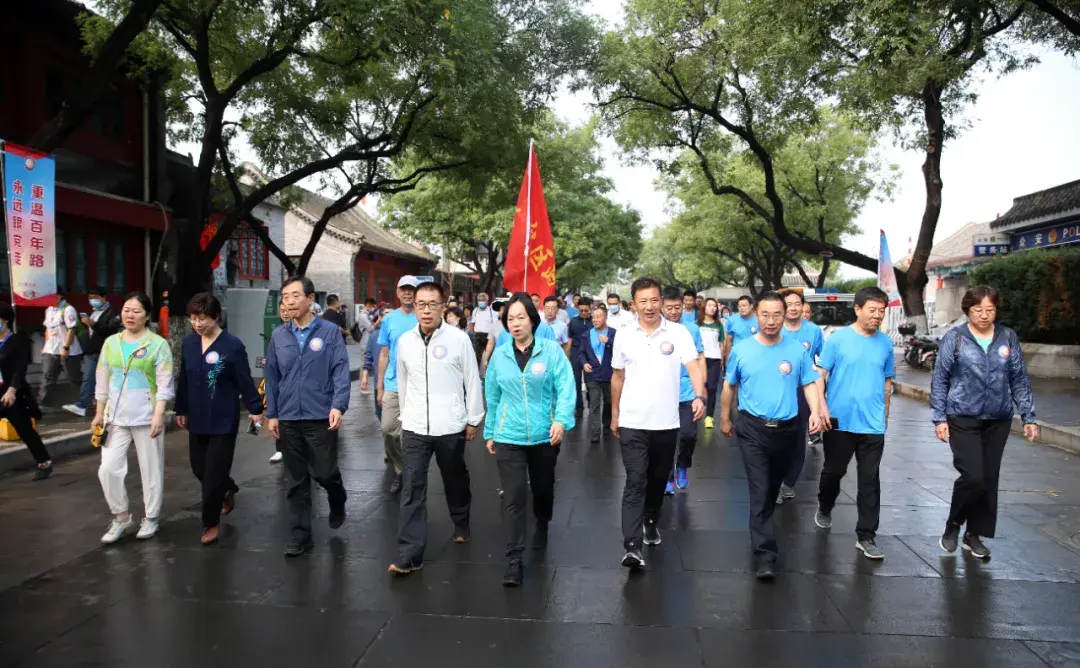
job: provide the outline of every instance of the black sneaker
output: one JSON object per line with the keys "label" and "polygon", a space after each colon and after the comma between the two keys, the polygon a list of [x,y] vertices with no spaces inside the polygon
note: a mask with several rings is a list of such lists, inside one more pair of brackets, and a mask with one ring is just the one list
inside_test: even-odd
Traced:
{"label": "black sneaker", "polygon": [[600,434],[593,434],[590,439],[590,442],[593,444],[599,443],[601,439]]}
{"label": "black sneaker", "polygon": [[541,550],[546,549],[548,542],[548,522],[541,520],[537,520],[535,531],[533,537],[533,550]]}
{"label": "black sneaker", "polygon": [[646,520],[644,524],[644,537],[643,541],[645,545],[659,545],[661,542],[661,537],[655,520]]}
{"label": "black sneaker", "polygon": [[523,564],[521,559],[512,559],[509,563],[506,571],[504,575],[502,583],[504,587],[518,587],[522,584],[523,576]]}
{"label": "black sneaker", "polygon": [[945,551],[951,553],[955,552],[958,546],[958,542],[960,530],[958,525],[951,523],[947,523],[945,531],[939,541],[940,547]]}
{"label": "black sneaker", "polygon": [[305,541],[296,540],[294,539],[289,542],[285,548],[284,553],[286,557],[297,557],[309,552],[313,549],[313,542],[309,539]]}
{"label": "black sneaker", "polygon": [[471,538],[471,533],[469,527],[455,527],[455,529],[452,538],[452,542],[459,544],[464,544],[469,542]]}
{"label": "black sneaker", "polygon": [[31,480],[34,481],[41,481],[47,479],[51,475],[53,471],[53,467],[50,465],[45,467],[38,467],[36,470],[34,475]]}
{"label": "black sneaker", "polygon": [[346,513],[344,505],[339,509],[331,509],[328,522],[331,529],[337,529],[342,526],[346,517]]}
{"label": "black sneaker", "polygon": [[991,555],[990,550],[983,544],[978,536],[967,532],[964,537],[962,544],[963,550],[970,552],[972,556],[981,559],[988,559]]}
{"label": "black sneaker", "polygon": [[625,554],[621,562],[623,566],[632,569],[639,569],[645,567],[645,561],[640,551],[632,549]]}
{"label": "black sneaker", "polygon": [[402,474],[397,474],[394,479],[389,490],[391,494],[396,494],[400,492],[402,487]]}
{"label": "black sneaker", "polygon": [[755,575],[758,580],[764,582],[772,582],[775,578],[775,566],[770,562],[763,562],[757,566]]}
{"label": "black sneaker", "polygon": [[419,570],[423,568],[423,562],[411,559],[405,559],[399,558],[388,567],[388,571],[396,576],[404,576]]}

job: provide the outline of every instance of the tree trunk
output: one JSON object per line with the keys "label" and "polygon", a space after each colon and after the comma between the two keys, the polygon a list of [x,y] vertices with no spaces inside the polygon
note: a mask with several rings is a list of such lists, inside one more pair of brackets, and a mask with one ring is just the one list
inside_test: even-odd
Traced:
{"label": "tree trunk", "polygon": [[943,87],[929,79],[924,86],[922,94],[927,137],[924,162],[922,169],[926,191],[926,201],[918,238],[906,276],[906,280],[902,290],[902,299],[909,323],[915,325],[917,333],[928,332],[923,293],[928,280],[926,268],[941,210],[943,185],[940,168],[945,129],[943,111],[941,102]]}

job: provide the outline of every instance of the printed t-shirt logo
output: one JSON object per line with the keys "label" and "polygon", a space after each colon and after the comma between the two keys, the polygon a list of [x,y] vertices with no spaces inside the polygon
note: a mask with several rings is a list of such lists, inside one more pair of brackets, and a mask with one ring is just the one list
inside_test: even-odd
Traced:
{"label": "printed t-shirt logo", "polygon": [[788,360],[784,360],[780,362],[778,368],[780,373],[785,376],[790,374],[792,370],[792,365]]}
{"label": "printed t-shirt logo", "polygon": [[220,354],[216,351],[212,351],[207,353],[205,357],[205,362],[212,365],[217,363],[220,358]]}
{"label": "printed t-shirt logo", "polygon": [[669,341],[662,341],[659,347],[660,351],[663,355],[668,356],[672,354],[674,350],[674,345]]}
{"label": "printed t-shirt logo", "polygon": [[802,343],[804,347],[805,350],[809,351],[810,349],[810,342],[808,341],[803,341]]}
{"label": "printed t-shirt logo", "polygon": [[754,326],[751,326],[750,331],[751,334],[755,334],[758,333],[758,327]]}
{"label": "printed t-shirt logo", "polygon": [[437,345],[433,350],[433,355],[436,359],[443,360],[447,355],[447,348],[441,345]]}
{"label": "printed t-shirt logo", "polygon": [[998,348],[998,353],[1000,357],[1005,358],[1009,358],[1011,351],[1009,345],[1003,345]]}
{"label": "printed t-shirt logo", "polygon": [[145,346],[140,348],[133,353],[133,357],[140,359],[146,356],[147,352],[147,348]]}
{"label": "printed t-shirt logo", "polygon": [[309,344],[309,348],[314,352],[318,352],[322,350],[324,346],[324,342],[322,338],[316,337],[312,338]]}
{"label": "printed t-shirt logo", "polygon": [[543,375],[546,370],[546,364],[541,361],[533,362],[530,368],[532,375],[539,376]]}

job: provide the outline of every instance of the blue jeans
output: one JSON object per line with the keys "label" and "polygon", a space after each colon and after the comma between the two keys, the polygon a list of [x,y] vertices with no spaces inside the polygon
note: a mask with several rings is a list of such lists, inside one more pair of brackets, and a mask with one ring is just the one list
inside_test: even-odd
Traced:
{"label": "blue jeans", "polygon": [[88,409],[94,405],[94,395],[96,375],[96,369],[99,355],[95,354],[83,354],[82,380],[80,392],[76,404],[79,408]]}

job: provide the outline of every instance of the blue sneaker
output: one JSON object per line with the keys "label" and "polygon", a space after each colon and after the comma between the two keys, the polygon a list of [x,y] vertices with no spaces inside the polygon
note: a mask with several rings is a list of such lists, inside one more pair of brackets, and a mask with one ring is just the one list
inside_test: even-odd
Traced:
{"label": "blue sneaker", "polygon": [[669,480],[666,485],[664,495],[674,495],[675,491],[675,484],[673,480]]}
{"label": "blue sneaker", "polygon": [[688,486],[688,468],[678,467],[676,469],[676,486],[680,489],[686,489]]}

